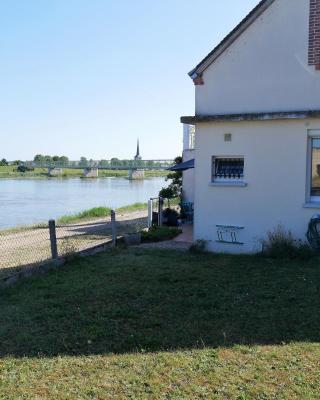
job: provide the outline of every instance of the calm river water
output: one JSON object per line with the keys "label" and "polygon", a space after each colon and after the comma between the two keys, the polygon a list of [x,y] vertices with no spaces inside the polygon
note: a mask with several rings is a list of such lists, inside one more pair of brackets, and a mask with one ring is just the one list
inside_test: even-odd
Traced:
{"label": "calm river water", "polygon": [[161,188],[166,185],[165,178],[154,178],[141,181],[131,181],[121,178],[81,179],[0,179],[0,229],[36,223],[46,221],[51,218],[56,218],[60,216],[77,212],[96,206],[105,206],[114,208],[139,202],[146,202],[151,197],[155,197]]}

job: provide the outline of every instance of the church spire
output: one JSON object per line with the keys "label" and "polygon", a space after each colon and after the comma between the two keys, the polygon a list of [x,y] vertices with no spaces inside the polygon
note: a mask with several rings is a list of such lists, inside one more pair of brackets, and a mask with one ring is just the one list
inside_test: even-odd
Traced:
{"label": "church spire", "polygon": [[137,149],[136,154],[134,158],[136,160],[141,160],[139,145],[139,139],[137,139]]}

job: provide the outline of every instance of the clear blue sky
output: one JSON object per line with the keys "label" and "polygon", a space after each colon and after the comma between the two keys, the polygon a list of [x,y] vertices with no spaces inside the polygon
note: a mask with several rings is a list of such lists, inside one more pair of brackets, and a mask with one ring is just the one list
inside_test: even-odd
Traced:
{"label": "clear blue sky", "polygon": [[15,159],[30,159],[36,153],[66,155],[73,159],[78,159],[82,156],[95,159],[115,157],[130,158],[134,155],[137,137],[140,138],[142,157],[146,158],[172,158],[181,152],[182,128],[178,118],[182,115],[192,115],[194,111],[194,86],[187,73],[257,4],[257,0],[52,0],[1,0],[0,5],[0,133],[1,145],[0,158]]}

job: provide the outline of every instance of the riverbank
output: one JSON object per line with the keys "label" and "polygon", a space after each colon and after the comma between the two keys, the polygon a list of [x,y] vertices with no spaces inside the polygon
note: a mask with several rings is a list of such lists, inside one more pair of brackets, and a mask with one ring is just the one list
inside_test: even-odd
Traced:
{"label": "riverbank", "polygon": [[[26,269],[30,265],[46,262],[52,258],[51,251],[48,223],[42,225],[25,227],[0,232],[0,279],[8,277]],[[112,230],[110,218],[110,214],[100,217],[92,217],[84,218],[84,211],[81,219],[76,220],[71,217],[67,223],[57,221],[56,228],[57,249],[59,256],[71,257],[79,252],[99,246],[110,242],[112,235]],[[117,235],[121,236],[126,233],[131,233],[140,231],[147,227],[147,207],[141,207],[137,205],[126,208],[118,209],[116,217]],[[93,214],[88,211],[87,214]]]}
{"label": "riverbank", "polygon": [[[100,206],[81,211],[80,213],[68,214],[60,217],[55,221],[59,225],[66,225],[71,224],[84,223],[88,224],[93,223],[100,222],[105,219],[109,220],[112,208]],[[142,214],[144,215],[147,211],[147,203],[135,203],[130,205],[129,205],[115,209],[115,211],[117,216],[125,217],[130,220],[131,219],[135,219],[137,216],[136,212],[141,212],[141,215],[139,213],[140,218]],[[15,227],[6,229],[0,229],[0,236],[9,234],[16,233],[33,230],[46,228],[48,226],[48,222],[41,222],[37,224],[19,226]]]}
{"label": "riverbank", "polygon": [[[34,171],[30,171],[23,173],[17,171],[17,166],[0,166],[0,178],[36,178],[49,179],[76,178],[83,177],[83,169],[65,169],[61,175],[54,177],[49,176],[47,168],[35,168]],[[120,178],[120,177],[127,178],[128,176],[128,171],[124,170],[99,170],[99,178],[117,177]],[[164,177],[168,176],[168,172],[164,170],[145,170],[145,178]]]}

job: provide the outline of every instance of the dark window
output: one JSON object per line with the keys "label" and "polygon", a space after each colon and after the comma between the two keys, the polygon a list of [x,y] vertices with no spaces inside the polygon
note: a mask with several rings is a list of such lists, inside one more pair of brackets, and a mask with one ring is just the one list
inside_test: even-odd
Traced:
{"label": "dark window", "polygon": [[231,158],[213,157],[213,181],[222,180],[239,180],[243,179],[244,175],[244,158]]}
{"label": "dark window", "polygon": [[312,175],[311,196],[320,196],[320,138],[313,138],[312,141],[312,159],[311,157],[312,165],[312,169],[311,167]]}

